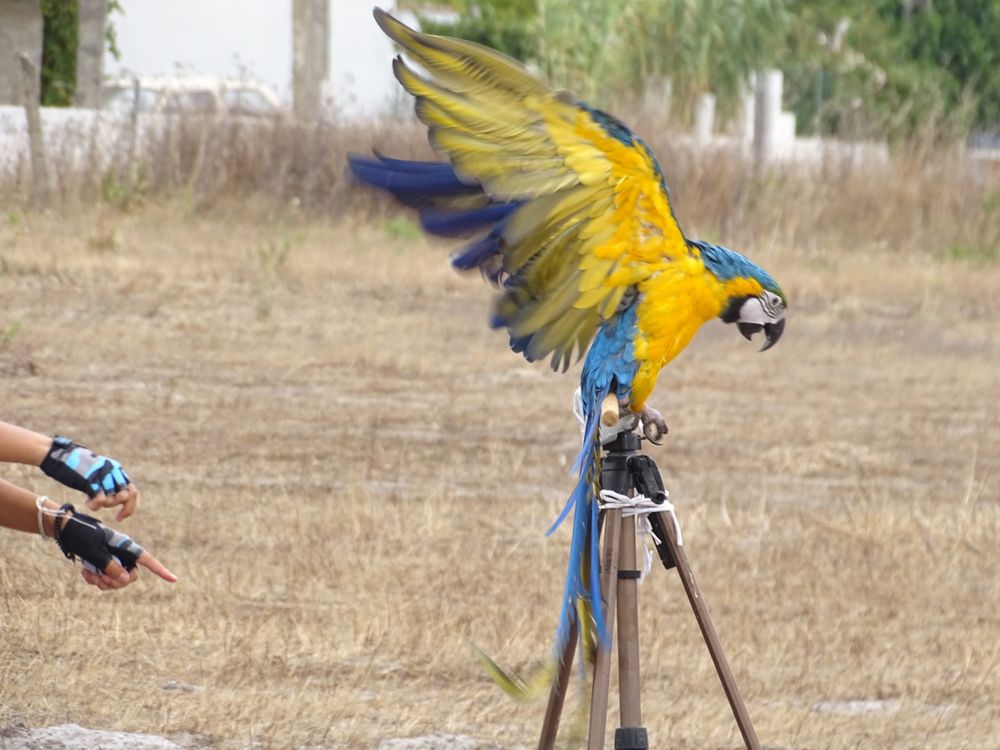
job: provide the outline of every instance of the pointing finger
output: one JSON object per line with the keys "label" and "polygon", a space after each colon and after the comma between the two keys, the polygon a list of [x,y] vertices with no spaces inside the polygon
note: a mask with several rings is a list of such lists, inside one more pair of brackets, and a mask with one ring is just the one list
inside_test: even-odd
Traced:
{"label": "pointing finger", "polygon": [[153,556],[148,552],[144,551],[137,560],[138,564],[143,566],[162,579],[168,582],[173,583],[179,579]]}

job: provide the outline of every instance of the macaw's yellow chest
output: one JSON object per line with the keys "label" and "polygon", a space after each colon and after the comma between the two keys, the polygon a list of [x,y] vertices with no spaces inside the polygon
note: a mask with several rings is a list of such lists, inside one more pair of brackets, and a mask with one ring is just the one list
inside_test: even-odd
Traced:
{"label": "macaw's yellow chest", "polygon": [[754,280],[742,277],[721,281],[707,269],[699,257],[689,256],[663,264],[660,270],[639,286],[640,296],[637,312],[637,329],[634,351],[638,366],[632,389],[632,409],[640,409],[653,389],[660,369],[676,357],[690,342],[699,328],[706,322],[721,315],[730,298],[759,294],[761,290],[760,284]]}

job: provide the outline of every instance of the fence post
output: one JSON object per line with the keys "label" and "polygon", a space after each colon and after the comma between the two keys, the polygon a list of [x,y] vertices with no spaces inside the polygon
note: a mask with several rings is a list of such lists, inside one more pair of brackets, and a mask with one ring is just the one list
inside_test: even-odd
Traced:
{"label": "fence post", "polygon": [[39,103],[40,97],[39,74],[35,65],[27,54],[21,52],[19,56],[23,80],[22,89],[22,97],[26,115],[32,172],[32,201],[37,205],[47,205],[50,197],[49,179],[45,152]]}

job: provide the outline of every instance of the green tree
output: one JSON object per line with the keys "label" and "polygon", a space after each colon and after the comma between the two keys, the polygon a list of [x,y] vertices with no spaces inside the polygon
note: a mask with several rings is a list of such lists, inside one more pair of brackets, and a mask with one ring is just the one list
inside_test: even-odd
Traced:
{"label": "green tree", "polygon": [[540,66],[550,81],[594,103],[600,103],[605,90],[604,85],[609,67],[609,59],[614,56],[617,49],[615,42],[615,21],[624,4],[621,0],[540,0]]}
{"label": "green tree", "polygon": [[675,108],[686,114],[697,95],[708,92],[715,94],[720,115],[724,117],[734,112],[742,94],[746,91],[751,72],[772,65],[779,59],[790,19],[786,8],[788,0],[675,0],[635,0],[623,3],[616,27],[617,52],[609,61],[623,78],[615,84],[636,91],[650,75],[671,79]]}
{"label": "green tree", "polygon": [[678,109],[685,111],[696,95],[709,90],[717,95],[721,114],[732,111],[748,80],[750,72],[777,60],[788,24],[785,0],[552,0],[458,0],[451,5],[461,13],[461,20],[453,26],[423,22],[424,30],[458,36],[493,47],[524,61],[535,63],[553,83],[597,104],[623,94],[640,92],[649,76],[670,77]]}
{"label": "green tree", "polygon": [[[76,59],[78,39],[78,0],[40,0],[43,19],[43,39],[41,81],[41,103],[45,106],[71,106],[76,84]],[[109,21],[105,33],[105,40],[112,55],[117,59],[120,55],[114,26]],[[109,17],[115,12],[122,13],[123,9],[119,0],[107,0],[107,10]]]}
{"label": "green tree", "polygon": [[732,113],[752,71],[778,65],[786,73],[785,106],[795,112],[799,131],[848,137],[889,135],[904,137],[927,130],[946,138],[963,138],[971,127],[1000,130],[1000,0],[620,0],[456,0],[452,4],[462,15],[458,25],[424,27],[477,41],[537,65],[550,80],[599,106],[622,94],[639,93],[651,77],[671,79],[674,111],[684,116],[699,93],[714,92],[722,119]]}
{"label": "green tree", "polygon": [[455,36],[482,44],[502,52],[524,62],[535,62],[538,57],[538,15],[534,0],[484,0],[478,3],[467,0],[458,0],[451,5],[461,14],[459,20],[454,24],[437,23],[424,17],[421,18],[421,28],[428,33]]}
{"label": "green tree", "polygon": [[76,78],[76,59],[78,20],[78,0],[42,0],[41,5],[43,17],[43,39],[41,81],[41,103],[46,106],[68,106],[72,103]]}
{"label": "green tree", "polygon": [[981,128],[995,130],[1000,129],[1000,0],[937,0],[932,3],[922,3],[920,10],[894,14],[897,27],[901,26],[901,34],[906,50],[914,62],[926,69],[936,69],[944,74],[940,80],[945,89],[941,92],[951,106],[958,106],[963,94],[967,93],[975,98],[975,124]]}
{"label": "green tree", "polygon": [[982,127],[995,127],[1000,113],[1000,0],[840,0],[817,3],[807,0],[791,0],[792,27],[789,34],[788,53],[782,65],[786,73],[786,105],[796,112],[799,130],[840,135],[875,135],[906,136],[928,129],[947,139],[964,137],[973,122]]}

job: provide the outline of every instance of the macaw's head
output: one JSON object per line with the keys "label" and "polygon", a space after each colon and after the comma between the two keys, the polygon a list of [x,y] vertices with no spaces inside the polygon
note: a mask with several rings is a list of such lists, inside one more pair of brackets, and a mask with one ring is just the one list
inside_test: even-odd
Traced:
{"label": "macaw's head", "polygon": [[764,331],[765,341],[760,351],[764,351],[772,347],[781,337],[785,324],[786,306],[785,299],[779,287],[775,284],[772,288],[764,287],[760,294],[732,297],[720,317],[725,323],[736,323],[741,334],[750,341],[756,332]]}
{"label": "macaw's head", "polygon": [[727,248],[696,241],[691,243],[699,248],[706,267],[724,284],[729,297],[719,317],[726,323],[735,323],[743,336],[751,341],[754,334],[763,331],[765,340],[760,351],[765,351],[778,342],[784,330],[787,304],[785,296],[777,282],[765,271],[740,254]]}

